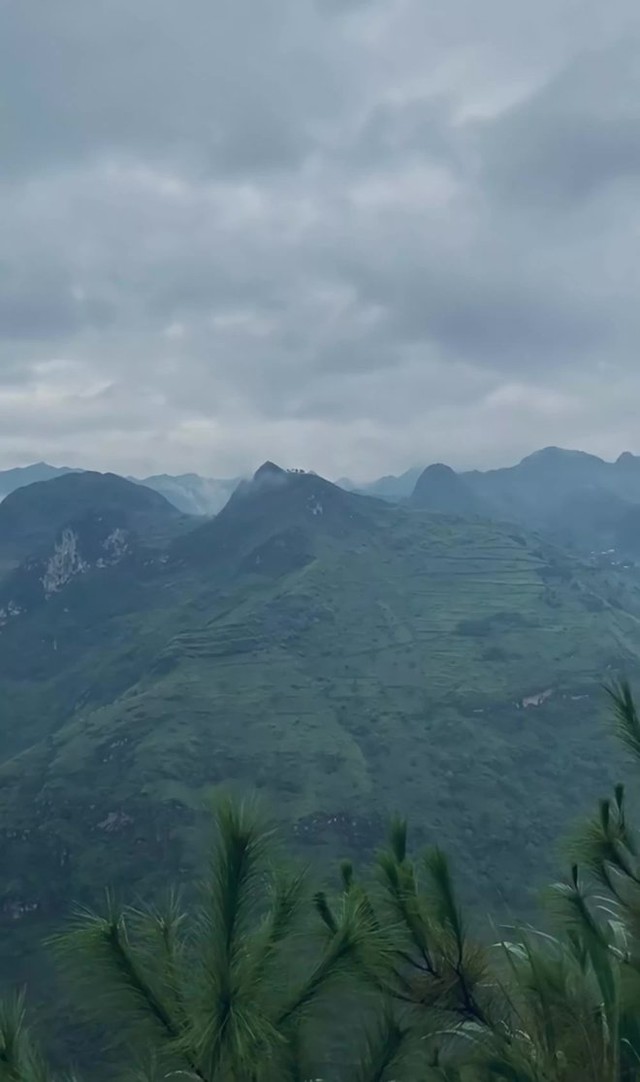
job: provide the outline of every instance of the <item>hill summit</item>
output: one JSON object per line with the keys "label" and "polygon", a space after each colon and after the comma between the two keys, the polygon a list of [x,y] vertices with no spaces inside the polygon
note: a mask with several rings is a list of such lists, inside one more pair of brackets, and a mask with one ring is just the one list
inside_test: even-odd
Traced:
{"label": "hill summit", "polygon": [[127,560],[151,559],[156,548],[160,548],[190,521],[159,494],[114,475],[86,472],[66,474],[16,490],[0,504],[0,627],[33,611],[66,588],[79,577],[108,568]]}
{"label": "hill summit", "polygon": [[216,517],[193,530],[175,543],[171,552],[182,562],[204,561],[218,569],[238,566],[238,561],[248,561],[248,566],[260,567],[263,574],[267,568],[299,566],[313,557],[320,536],[332,535],[346,537],[360,530],[370,508],[376,508],[380,502],[344,490],[316,474],[297,470],[286,470],[271,462],[265,462],[255,473],[252,479],[241,483]]}
{"label": "hill summit", "polygon": [[114,513],[126,518],[128,526],[143,531],[162,522],[167,523],[180,518],[180,512],[160,494],[128,481],[117,475],[86,471],[81,473],[66,473],[49,480],[39,481],[13,491],[0,504],[0,549],[9,546],[15,554],[25,555],[50,542],[68,522],[90,513]]}
{"label": "hill summit", "polygon": [[467,483],[448,465],[439,463],[428,466],[418,478],[410,501],[412,506],[425,510],[464,515],[481,513],[482,503]]}
{"label": "hill summit", "polygon": [[277,481],[287,476],[286,470],[267,459],[255,472],[253,478],[254,482],[271,481]]}

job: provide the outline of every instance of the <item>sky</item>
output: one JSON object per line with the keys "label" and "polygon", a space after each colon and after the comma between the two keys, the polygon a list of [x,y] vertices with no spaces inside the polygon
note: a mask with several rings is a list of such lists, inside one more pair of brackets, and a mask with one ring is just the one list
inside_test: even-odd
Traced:
{"label": "sky", "polygon": [[0,469],[36,460],[139,474],[193,471],[220,478],[244,473],[264,460],[362,480],[437,460],[460,468],[505,465],[548,443],[581,448],[610,457],[640,447],[640,6],[633,0],[315,0],[4,0],[0,17]]}

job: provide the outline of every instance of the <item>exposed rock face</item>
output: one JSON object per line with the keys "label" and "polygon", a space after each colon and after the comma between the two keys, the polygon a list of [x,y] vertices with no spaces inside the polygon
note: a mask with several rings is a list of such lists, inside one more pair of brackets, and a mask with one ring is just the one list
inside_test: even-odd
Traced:
{"label": "exposed rock face", "polygon": [[121,830],[134,822],[133,817],[122,811],[110,811],[104,820],[97,824],[97,829],[111,833]]}
{"label": "exposed rock face", "polygon": [[41,581],[46,599],[58,592],[75,576],[88,572],[92,567],[101,568],[117,563],[128,551],[128,534],[120,527],[112,530],[99,544],[103,554],[94,556],[93,560],[84,556],[82,541],[78,533],[70,528],[64,528],[60,539],[56,544],[53,553],[47,562]]}
{"label": "exposed rock face", "polygon": [[0,628],[16,617],[49,600],[66,588],[73,580],[92,571],[107,568],[118,563],[134,551],[133,535],[109,516],[90,515],[63,528],[54,542],[53,549],[40,555],[29,557],[5,581],[0,599]]}
{"label": "exposed rock face", "polygon": [[110,565],[119,561],[129,550],[128,534],[124,529],[116,528],[106,537],[103,543],[103,547],[105,551],[105,556],[97,559],[96,566],[101,567]]}
{"label": "exposed rock face", "polygon": [[0,607],[0,627],[4,626],[12,617],[20,616],[22,609],[15,602],[10,600],[6,605]]}
{"label": "exposed rock face", "polygon": [[68,528],[63,530],[60,540],[54,547],[54,551],[46,564],[44,573],[41,580],[46,599],[61,589],[75,576],[88,571],[89,563],[80,555],[80,546],[78,534]]}

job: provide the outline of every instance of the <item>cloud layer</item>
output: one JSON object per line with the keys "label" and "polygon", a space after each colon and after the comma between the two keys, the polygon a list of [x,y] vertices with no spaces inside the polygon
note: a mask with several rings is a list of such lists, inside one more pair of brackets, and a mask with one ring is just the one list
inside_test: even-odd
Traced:
{"label": "cloud layer", "polygon": [[360,479],[435,459],[461,466],[498,464],[553,441],[613,456],[626,447],[638,452],[637,416],[640,399],[637,208],[640,173],[640,14],[632,0],[607,8],[594,0],[546,0],[526,7],[504,0],[237,0],[216,6],[201,0],[108,0],[98,5],[79,0],[8,0],[1,17],[0,68],[4,171],[0,183],[0,467],[40,458],[138,473],[189,470],[220,476],[241,473],[266,458]]}

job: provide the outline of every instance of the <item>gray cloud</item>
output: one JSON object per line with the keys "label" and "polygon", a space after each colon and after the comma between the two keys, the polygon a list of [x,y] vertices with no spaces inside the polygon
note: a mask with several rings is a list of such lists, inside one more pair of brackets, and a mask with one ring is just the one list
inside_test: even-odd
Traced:
{"label": "gray cloud", "polygon": [[633,227],[639,174],[638,17],[630,0],[605,13],[596,0],[547,0],[526,12],[506,0],[426,5],[419,0],[282,0],[278,5],[247,0],[216,8],[201,0],[86,3],[8,0],[0,42],[0,76],[5,174],[0,183],[0,466],[37,458],[138,472],[193,469],[216,475],[236,474],[267,457],[338,474],[370,475],[437,458],[465,465],[497,464],[546,443],[580,444],[603,454],[639,448],[633,404],[640,396],[637,243]]}
{"label": "gray cloud", "polygon": [[118,0],[109,0],[92,9],[78,0],[62,0],[54,5],[38,0],[28,10],[16,0],[9,0],[0,52],[4,96],[8,104],[6,143],[15,170],[47,167],[62,156],[68,160],[114,151],[161,162],[176,161],[209,171],[250,171],[295,165],[312,144],[314,124],[329,118],[342,99],[344,70],[327,48],[329,28],[305,1],[284,0],[277,6],[242,0],[213,9],[205,0],[191,0],[184,6],[168,0],[144,0],[134,5]]}
{"label": "gray cloud", "polygon": [[624,40],[609,49],[579,55],[529,99],[516,105],[497,121],[485,125],[484,165],[486,181],[500,198],[514,199],[526,204],[537,203],[547,212],[555,206],[563,213],[570,212],[577,203],[589,198],[608,185],[640,177],[640,91],[639,38],[630,40]]}

